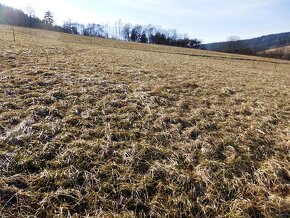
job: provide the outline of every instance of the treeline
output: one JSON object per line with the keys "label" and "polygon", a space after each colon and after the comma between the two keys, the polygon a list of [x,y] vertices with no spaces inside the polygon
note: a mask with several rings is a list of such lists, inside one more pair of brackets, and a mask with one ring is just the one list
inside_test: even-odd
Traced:
{"label": "treeline", "polygon": [[256,53],[256,51],[246,43],[245,44],[245,40],[241,40],[238,36],[229,36],[226,42],[213,43],[201,46],[201,49],[223,52],[228,53],[238,54],[251,55],[255,55]]}
{"label": "treeline", "polygon": [[286,46],[290,44],[290,32],[285,32],[287,33],[272,34],[251,39],[245,40],[244,41],[248,46],[252,48],[256,51],[262,51],[267,50],[273,48],[281,47]]}
{"label": "treeline", "polygon": [[70,21],[66,21],[62,26],[54,25],[53,14],[47,10],[42,20],[35,16],[32,8],[28,9],[28,14],[16,9],[0,4],[0,23],[2,24],[26,27],[51,30],[73,34],[95,37],[108,38],[142,43],[157,44],[193,48],[199,48],[201,44],[201,41],[197,39],[191,39],[185,34],[180,34],[174,29],[167,30],[155,25],[133,25],[129,23],[124,24],[121,20],[111,23],[100,24],[90,23],[86,25]]}
{"label": "treeline", "polygon": [[[15,9],[11,7],[5,6],[0,3],[0,24],[10,25],[17,26],[33,28],[42,29],[48,29],[56,31],[63,31],[63,29],[61,26],[53,25],[52,24],[47,22],[48,17],[45,16],[43,20],[39,19],[38,17],[34,16],[32,9],[29,10],[31,10],[29,14],[24,13],[22,10]],[[51,13],[50,16],[52,16]]]}
{"label": "treeline", "polygon": [[92,36],[106,38],[116,39],[135,42],[154,44],[168,45],[182,47],[197,48],[201,45],[201,41],[197,39],[189,39],[186,34],[178,34],[176,30],[167,30],[150,24],[145,26],[139,25],[133,25],[129,23],[123,24],[121,20],[119,20],[112,24],[107,23],[105,24],[95,24],[93,23],[85,25],[69,21],[65,22],[63,26],[64,32],[68,33],[88,36]]}

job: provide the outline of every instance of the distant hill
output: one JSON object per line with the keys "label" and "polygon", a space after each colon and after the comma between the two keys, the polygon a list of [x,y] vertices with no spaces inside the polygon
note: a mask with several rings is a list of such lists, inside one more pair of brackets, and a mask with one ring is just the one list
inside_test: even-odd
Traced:
{"label": "distant hill", "polygon": [[[251,39],[244,40],[240,40],[243,44],[245,46],[255,52],[263,51],[266,50],[279,47],[290,45],[290,32],[286,32],[286,33],[273,34]],[[202,48],[208,50],[217,51],[221,51],[225,50],[223,48],[227,46],[228,42],[217,42],[219,43],[214,43],[206,44],[202,45]]]}
{"label": "distant hill", "polygon": [[290,46],[284,46],[282,47],[274,48],[258,52],[257,54],[260,56],[274,58],[290,60]]}
{"label": "distant hill", "polygon": [[283,50],[284,51],[290,53],[290,45],[288,46],[286,46],[274,48],[263,51],[261,52],[275,52]]}

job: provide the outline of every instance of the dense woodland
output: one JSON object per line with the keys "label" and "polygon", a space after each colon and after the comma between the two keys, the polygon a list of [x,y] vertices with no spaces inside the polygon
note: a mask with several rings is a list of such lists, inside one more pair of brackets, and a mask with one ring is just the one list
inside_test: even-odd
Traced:
{"label": "dense woodland", "polygon": [[30,9],[30,12],[27,14],[20,10],[5,6],[1,4],[0,5],[0,24],[4,24],[9,25],[26,27],[42,29],[48,29],[56,31],[63,31],[63,28],[59,26],[47,23],[47,19],[52,19],[52,17],[46,17],[42,20],[35,16],[34,15],[33,9]]}
{"label": "dense woodland", "polygon": [[182,47],[197,48],[201,45],[201,41],[197,39],[191,39],[185,34],[180,34],[174,29],[168,30],[151,24],[143,26],[141,25],[133,25],[129,23],[124,24],[121,20],[119,20],[113,23],[108,22],[104,24],[100,24],[90,23],[85,25],[76,22],[68,21],[64,22],[63,26],[54,25],[53,14],[49,11],[46,12],[43,19],[36,17],[31,7],[27,8],[27,14],[20,10],[5,6],[0,3],[0,23],[2,24],[35,28],[44,29],[74,34],[96,37],[108,38],[143,43],[167,45]]}

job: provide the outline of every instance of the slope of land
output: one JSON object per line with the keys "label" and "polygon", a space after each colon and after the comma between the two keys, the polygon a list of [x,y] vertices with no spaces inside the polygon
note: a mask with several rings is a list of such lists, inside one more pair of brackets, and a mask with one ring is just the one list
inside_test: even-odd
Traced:
{"label": "slope of land", "polygon": [[76,36],[44,31],[15,28],[16,43],[13,42],[11,27],[0,25],[0,215],[4,217],[71,217],[151,217],[290,217],[290,62],[267,59],[169,47],[129,43]]}
{"label": "slope of land", "polygon": [[280,47],[276,48],[263,51],[259,52],[258,55],[272,58],[277,58],[281,59],[290,60],[290,46],[282,46],[284,47]]}
{"label": "slope of land", "polygon": [[[259,37],[250,39],[242,40],[244,46],[252,49],[254,52],[266,50],[274,48],[286,46],[290,44],[290,32],[288,32],[284,33],[272,34]],[[216,43],[211,43],[201,46],[208,50],[217,51],[222,50],[226,46],[227,42],[220,42]]]}
{"label": "slope of land", "polygon": [[267,51],[272,52],[270,51],[284,50],[290,53],[290,46],[285,46],[276,48],[270,49],[265,51]]}

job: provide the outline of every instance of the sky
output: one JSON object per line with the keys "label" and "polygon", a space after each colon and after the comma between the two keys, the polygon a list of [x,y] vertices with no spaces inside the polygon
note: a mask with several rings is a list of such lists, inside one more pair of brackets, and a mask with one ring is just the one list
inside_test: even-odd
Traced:
{"label": "sky", "polygon": [[49,10],[53,12],[54,17],[56,24],[61,25],[65,21],[69,20],[81,23],[96,23],[113,22],[121,18],[124,23],[140,24],[142,25],[151,24],[158,25],[164,28],[176,29],[180,33],[187,33],[190,37],[199,39],[206,43],[224,41],[230,36],[238,36],[243,39],[256,37],[273,33],[290,32],[290,0],[56,0],[51,0],[47,1],[39,0],[0,0],[0,3],[20,9],[27,13],[27,5],[33,8],[37,17],[43,18],[45,11]]}

